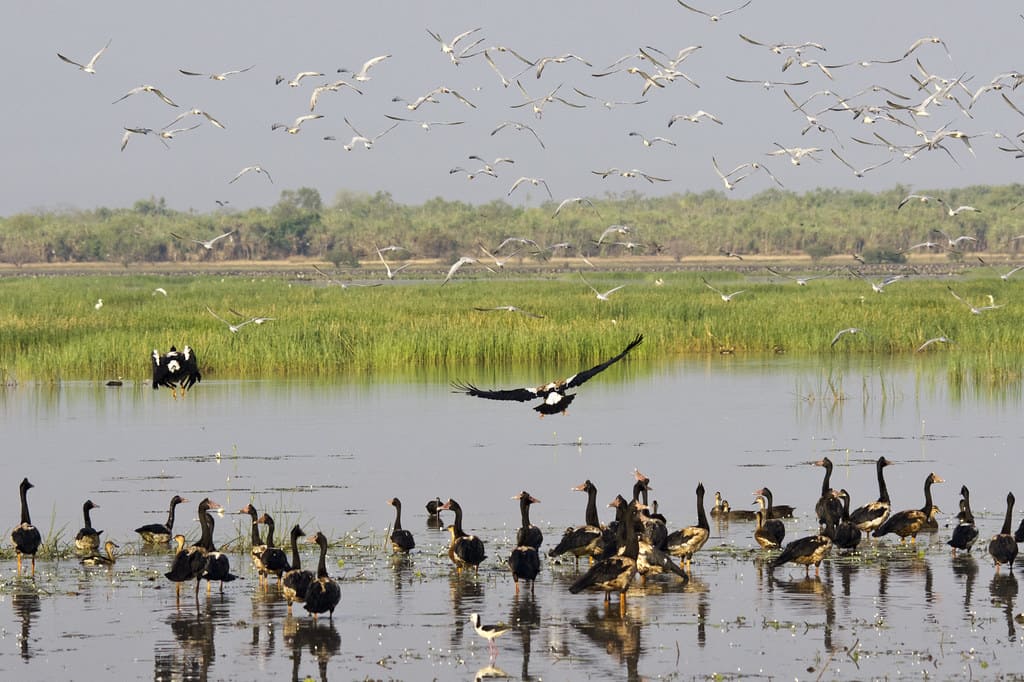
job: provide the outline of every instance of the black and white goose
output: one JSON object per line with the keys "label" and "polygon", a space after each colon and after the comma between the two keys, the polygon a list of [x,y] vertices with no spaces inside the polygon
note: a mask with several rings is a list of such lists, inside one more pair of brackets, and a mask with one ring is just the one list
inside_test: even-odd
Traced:
{"label": "black and white goose", "polygon": [[194,351],[187,345],[179,352],[173,345],[166,354],[162,355],[155,348],[152,354],[152,386],[155,391],[162,386],[171,389],[173,398],[178,398],[177,390],[180,385],[182,398],[195,383],[201,382],[201,376]]}
{"label": "black and white goose", "polygon": [[495,400],[526,402],[542,397],[543,402],[533,408],[542,416],[565,412],[571,404],[576,394],[566,392],[580,385],[620,360],[643,341],[643,336],[639,335],[619,353],[608,360],[589,369],[577,373],[565,379],[555,381],[532,388],[524,388],[500,390],[483,390],[469,383],[452,383],[454,392],[467,394],[471,396]]}

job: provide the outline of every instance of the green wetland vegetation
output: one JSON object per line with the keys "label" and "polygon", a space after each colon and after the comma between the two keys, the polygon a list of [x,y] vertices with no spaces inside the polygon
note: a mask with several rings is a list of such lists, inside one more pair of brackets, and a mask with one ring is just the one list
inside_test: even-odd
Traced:
{"label": "green wetland vegetation", "polygon": [[[439,279],[395,281],[376,287],[340,287],[299,266],[292,273],[258,277],[116,275],[110,276],[11,277],[0,281],[0,371],[7,382],[123,379],[147,380],[151,350],[189,344],[197,353],[206,379],[303,378],[433,375],[442,380],[450,371],[489,370],[497,379],[510,370],[557,373],[609,357],[640,332],[646,340],[631,356],[640,369],[694,355],[732,354],[797,356],[831,364],[853,355],[906,356],[910,361],[946,364],[951,381],[1001,386],[1019,383],[1024,355],[1024,310],[1018,302],[1021,283],[1001,280],[990,268],[975,267],[955,276],[910,275],[875,294],[866,279],[879,282],[885,275],[855,277],[844,268],[802,287],[763,270],[641,273],[587,271],[587,280],[599,290],[626,285],[601,302],[572,268],[546,278],[518,279],[516,273],[461,272],[443,288]],[[275,319],[243,326],[234,334],[206,308],[235,325],[257,315]],[[728,304],[703,284],[702,278],[725,292],[745,290]],[[511,304],[543,318],[502,311],[474,310]],[[951,295],[950,287],[972,306],[1000,306],[977,315]],[[926,340],[942,336],[952,340],[915,352]],[[830,345],[838,331],[853,327],[863,331],[845,335]]]}

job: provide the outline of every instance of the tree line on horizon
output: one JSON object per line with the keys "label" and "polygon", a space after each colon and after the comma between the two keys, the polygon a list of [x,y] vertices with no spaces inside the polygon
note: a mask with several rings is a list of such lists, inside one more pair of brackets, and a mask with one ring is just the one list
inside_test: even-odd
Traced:
{"label": "tree line on horizon", "polygon": [[[1015,253],[1024,246],[1024,232],[1023,185],[1015,184],[913,192],[941,198],[942,202],[912,200],[896,209],[913,190],[902,185],[879,193],[822,188],[802,193],[771,189],[745,199],[733,199],[719,191],[650,197],[632,191],[562,206],[552,200],[537,207],[517,207],[500,200],[480,205],[435,198],[416,206],[397,203],[387,191],[368,195],[339,190],[330,206],[324,204],[318,191],[307,187],[284,191],[273,207],[236,210],[227,204],[207,213],[170,210],[162,198],[140,199],[130,208],[100,208],[89,210],[47,210],[0,217],[0,262],[12,264],[106,262],[122,264],[235,260],[260,261],[304,257],[355,267],[363,260],[376,257],[376,248],[398,245],[408,250],[407,257],[452,260],[464,255],[483,257],[481,246],[492,251],[507,237],[529,238],[542,247],[568,241],[580,256],[623,255],[681,258],[729,252],[780,257],[805,254],[814,259],[857,252],[869,262],[900,261],[906,249],[931,240],[953,260],[975,252]],[[965,248],[945,249],[947,237],[970,236]],[[598,245],[599,237],[612,225],[629,226],[628,233],[612,232]],[[541,259],[549,254],[530,247],[517,257]],[[967,204],[980,210],[949,215],[948,209]],[[209,249],[199,243],[229,232]],[[516,248],[508,247],[501,254],[507,256]]]}

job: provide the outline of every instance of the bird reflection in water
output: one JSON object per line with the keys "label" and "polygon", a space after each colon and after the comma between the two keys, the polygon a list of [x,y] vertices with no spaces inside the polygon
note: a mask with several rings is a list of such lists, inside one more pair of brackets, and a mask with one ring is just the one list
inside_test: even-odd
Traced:
{"label": "bird reflection in water", "polygon": [[[834,651],[832,636],[835,628],[836,614],[835,601],[832,588],[833,580],[833,562],[827,562],[823,565],[822,576],[805,576],[796,580],[778,580],[772,571],[767,572],[768,589],[769,593],[780,592],[788,602],[800,605],[801,612],[805,609],[817,614],[819,606],[824,607],[825,623],[824,621],[823,648],[829,652]],[[816,627],[812,620],[805,619],[807,628]]]}
{"label": "bird reflection in water", "polygon": [[154,654],[155,680],[192,679],[203,680],[210,679],[210,669],[216,657],[215,640],[216,626],[230,624],[230,596],[219,594],[213,596],[194,612],[176,611],[168,618],[174,642],[158,642]]}
{"label": "bird reflection in water", "polygon": [[963,578],[964,582],[963,587],[964,602],[963,603],[964,614],[969,623],[973,626],[976,618],[976,614],[971,607],[974,585],[978,572],[978,565],[974,556],[961,553],[952,559],[951,565],[953,574],[957,579]]}
{"label": "bird reflection in water", "polygon": [[1018,594],[1018,581],[1012,572],[996,573],[991,580],[989,588],[992,604],[1003,607],[1008,629],[1008,639],[1013,641],[1015,637],[1014,605]]}
{"label": "bird reflection in water", "polygon": [[592,607],[587,608],[584,621],[573,623],[574,628],[581,632],[612,656],[625,665],[626,671],[625,679],[632,681],[639,680],[638,667],[641,645],[641,624],[643,619],[638,607],[627,608],[624,612],[616,609]]}
{"label": "bird reflection in water", "polygon": [[450,645],[453,649],[457,649],[462,645],[465,626],[469,621],[470,614],[477,611],[485,611],[484,595],[483,586],[478,578],[469,574],[452,573],[449,577],[449,592],[452,604],[452,621],[451,640]]}
{"label": "bird reflection in water", "polygon": [[16,589],[11,595],[11,602],[15,617],[20,621],[21,625],[18,641],[21,656],[26,662],[33,657],[29,646],[30,638],[30,630],[34,619],[38,617],[40,610],[40,599],[34,587],[30,586]]}
{"label": "bird reflection in water", "polygon": [[292,616],[285,616],[283,628],[285,645],[292,649],[292,681],[312,679],[311,675],[301,675],[302,660],[302,652],[304,648],[316,659],[318,668],[318,679],[322,682],[327,682],[327,669],[329,660],[341,650],[341,638],[332,621],[326,624],[306,619],[298,619]]}
{"label": "bird reflection in water", "polygon": [[287,610],[287,602],[280,590],[257,590],[252,593],[252,613],[250,618],[252,633],[249,655],[258,660],[272,660],[276,652],[276,630],[286,614]]}
{"label": "bird reflection in water", "polygon": [[524,591],[524,593],[515,595],[512,602],[508,622],[514,631],[519,633],[521,639],[523,654],[520,678],[524,681],[533,679],[529,673],[529,667],[532,644],[532,632],[541,627],[541,617],[540,608],[532,592],[528,593]]}

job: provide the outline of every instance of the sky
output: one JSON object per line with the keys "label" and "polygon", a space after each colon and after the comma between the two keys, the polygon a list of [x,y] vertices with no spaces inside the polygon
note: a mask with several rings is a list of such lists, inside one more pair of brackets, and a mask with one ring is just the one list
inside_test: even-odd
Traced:
{"label": "sky", "polygon": [[[25,2],[6,7],[2,31],[6,67],[0,74],[5,101],[0,139],[4,155],[0,216],[32,211],[132,206],[140,198],[163,197],[171,209],[200,211],[273,206],[282,190],[313,187],[329,206],[339,192],[388,192],[398,202],[415,205],[437,197],[480,204],[500,199],[520,206],[635,192],[650,195],[727,190],[711,164],[714,157],[724,172],[753,161],[768,169],[785,190],[801,192],[820,187],[878,191],[898,186],[931,190],[1019,182],[1022,160],[998,149],[1024,128],[1024,117],[1003,101],[1002,93],[1024,112],[1024,88],[985,91],[968,110],[972,92],[1024,63],[1017,47],[1024,20],[1012,3],[986,3],[984,11],[966,11],[963,3],[927,1],[839,3],[757,0],[714,21],[671,0],[614,3],[605,0],[503,3],[455,0],[411,2],[220,2],[178,6],[155,3]],[[923,77],[915,62],[948,83],[962,106],[943,97],[926,106],[927,117],[891,111],[901,122],[866,123],[849,112],[827,107],[886,106],[886,100],[918,106],[930,94],[911,79]],[[642,93],[644,78],[629,67],[654,75],[660,67],[635,55],[648,46],[671,56],[698,45],[678,66],[696,85],[680,77]],[[124,127],[162,128],[195,106],[225,124],[222,130],[192,115],[172,127],[200,126],[163,141],[154,135],[133,135],[122,152]],[[297,135],[270,128],[308,113],[313,87],[344,78],[363,91],[324,92],[315,109],[323,118],[305,122]],[[971,134],[970,147],[950,137],[906,160],[902,152],[854,141],[919,144],[942,128]],[[747,168],[733,176],[732,197],[743,198],[778,186],[767,173]],[[816,42],[795,59],[844,67],[823,70],[813,63],[781,70],[786,56],[744,41],[739,34],[766,44]],[[344,119],[369,137],[396,123],[385,115],[452,125],[400,124],[367,148],[343,149],[353,134]],[[508,88],[479,51],[507,47],[529,60],[572,54],[585,60],[546,63],[541,75],[508,52],[489,51]],[[455,64],[429,32],[448,40],[476,28],[457,48],[481,41]],[[448,172],[453,168],[479,169],[469,155],[515,160],[493,166],[497,176]],[[454,90],[475,106],[443,93],[411,112],[396,96],[412,101],[439,86]],[[57,52],[83,64],[110,40],[92,75],[58,59]],[[900,59],[916,40],[933,35],[946,44],[925,43],[897,63],[858,65],[864,59]],[[338,68],[357,70],[367,59],[391,55],[368,71],[371,80],[359,82]],[[781,147],[819,148],[796,165],[786,156],[769,155]],[[680,121],[668,126],[671,115],[711,112],[723,123]],[[572,105],[550,100],[536,116],[516,81],[532,99],[554,93]],[[743,3],[693,0],[690,6],[722,13]],[[145,91],[114,101],[143,83],[158,87],[178,108]],[[183,75],[178,70],[212,73],[251,67],[224,80]],[[808,83],[773,87],[731,81],[727,77]],[[595,172],[632,168],[667,182]],[[530,125],[543,142],[510,126],[491,134],[505,120]],[[544,178],[551,193],[527,182],[508,193],[519,177]],[[858,169],[892,160],[858,178],[830,150]],[[794,109],[786,92],[825,128],[807,127],[805,114]],[[290,88],[286,81],[301,71],[323,72]],[[248,173],[230,182],[243,168],[258,164],[270,174]],[[881,85],[907,100],[884,91],[860,91]],[[674,142],[642,143],[658,135]]]}

